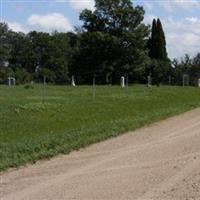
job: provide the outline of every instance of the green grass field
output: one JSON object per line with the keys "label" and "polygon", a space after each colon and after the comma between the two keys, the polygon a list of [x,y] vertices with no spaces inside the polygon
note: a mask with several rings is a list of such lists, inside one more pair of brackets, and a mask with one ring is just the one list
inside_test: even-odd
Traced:
{"label": "green grass field", "polygon": [[127,90],[116,86],[100,86],[96,88],[96,99],[92,99],[92,87],[86,86],[78,87],[74,88],[65,86],[47,86],[45,93],[46,96],[44,105],[42,102],[42,86],[37,85],[32,89],[26,89],[22,86],[12,87],[0,86],[0,171],[4,170],[11,167],[16,167],[27,163],[31,163],[40,159],[49,158],[60,153],[68,153],[90,144],[104,140],[111,137],[116,136],[127,131],[136,129],[145,125],[191,109],[200,106],[200,89],[196,88],[168,87],[166,85],[159,88],[154,87],[150,88],[138,85],[129,87]]}

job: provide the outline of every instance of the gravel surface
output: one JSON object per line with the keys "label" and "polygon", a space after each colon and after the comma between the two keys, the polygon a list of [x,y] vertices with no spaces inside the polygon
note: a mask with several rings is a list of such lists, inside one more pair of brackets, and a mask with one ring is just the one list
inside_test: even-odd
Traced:
{"label": "gravel surface", "polygon": [[35,165],[23,167],[17,170],[11,170],[0,174],[0,200],[69,200],[73,199],[82,200],[152,200],[200,200],[200,109],[195,110],[154,124],[148,127],[143,128],[106,141],[67,155],[62,155],[47,161],[39,161]]}

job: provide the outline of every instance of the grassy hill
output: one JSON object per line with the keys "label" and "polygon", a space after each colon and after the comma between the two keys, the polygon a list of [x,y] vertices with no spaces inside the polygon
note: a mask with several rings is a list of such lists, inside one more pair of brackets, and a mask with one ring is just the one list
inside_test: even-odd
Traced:
{"label": "grassy hill", "polygon": [[74,88],[65,86],[47,86],[45,92],[45,103],[42,102],[43,89],[41,85],[37,85],[32,89],[26,89],[22,86],[10,87],[4,86],[0,86],[0,171],[4,170],[11,167],[16,167],[29,162],[34,162],[40,159],[49,158],[60,153],[68,153],[90,144],[104,140],[111,137],[116,136],[127,131],[136,129],[145,125],[194,108],[200,106],[200,89],[189,87],[171,87],[163,86],[159,88],[155,87],[149,88],[139,85],[131,86],[125,89],[115,86],[98,86],[96,89],[96,99],[92,98],[92,87],[84,86]]}

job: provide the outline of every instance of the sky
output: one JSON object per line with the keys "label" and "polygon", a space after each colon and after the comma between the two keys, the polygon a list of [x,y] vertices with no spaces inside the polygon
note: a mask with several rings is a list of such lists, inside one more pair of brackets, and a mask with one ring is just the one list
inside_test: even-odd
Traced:
{"label": "sky", "polygon": [[[19,31],[27,33],[32,30],[51,32],[55,30],[62,32],[73,31],[75,26],[80,26],[82,21],[79,21],[79,13],[85,8],[93,10],[94,8],[94,0],[0,0],[0,15],[1,21],[6,22],[13,31]],[[146,10],[144,23],[148,24],[152,23],[153,18],[160,18],[162,22],[166,37],[168,54],[171,59],[175,58],[179,58],[183,56],[187,53],[193,57],[198,52],[200,52],[200,0],[132,0],[134,5],[142,5]]]}

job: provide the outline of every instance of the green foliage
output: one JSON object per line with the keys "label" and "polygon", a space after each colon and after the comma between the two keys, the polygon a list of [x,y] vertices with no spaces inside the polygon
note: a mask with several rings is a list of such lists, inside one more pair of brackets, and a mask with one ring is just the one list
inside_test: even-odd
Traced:
{"label": "green foliage", "polygon": [[33,63],[32,65],[33,67],[31,71],[35,73],[36,70],[40,72],[39,75],[40,80],[43,78],[40,76],[45,70],[47,73],[46,77],[47,76],[50,82],[54,82],[59,84],[64,83],[66,83],[68,79],[68,68],[67,57],[65,54],[65,48],[67,51],[68,44],[67,35],[62,33],[54,33],[52,36],[46,33],[42,33],[32,32],[28,34],[29,39],[32,41],[32,48],[31,54],[32,52]]}
{"label": "green foliage", "polygon": [[168,77],[168,71],[169,67],[168,63],[164,62],[165,61],[158,60],[152,59],[154,60],[151,60],[150,64],[147,69],[147,74],[150,74],[151,75],[153,80],[152,79],[152,83],[158,86],[160,86],[161,83],[164,82],[165,78]]}
{"label": "green foliage", "polygon": [[[86,74],[90,79],[93,74],[100,76],[103,84],[106,79],[101,77],[111,76],[114,82],[119,82],[120,76],[125,75],[133,76],[136,72],[144,71],[145,65],[148,59],[147,52],[145,51],[146,39],[149,33],[148,26],[144,25],[142,22],[144,18],[144,8],[137,6],[135,8],[130,0],[118,0],[116,1],[112,0],[106,1],[100,0],[96,0],[95,11],[84,10],[80,15],[80,18],[83,22],[83,29],[84,31],[81,36],[80,49],[77,61],[76,66],[83,71],[77,70],[82,76]],[[143,70],[138,70],[138,68],[143,68]],[[129,66],[128,69],[123,66]],[[88,68],[87,70],[84,66]]]}
{"label": "green foliage", "polygon": [[119,84],[120,77],[124,76],[128,77],[130,83],[147,83],[147,75],[151,74],[153,78],[153,83],[157,85],[169,83],[168,77],[172,78],[174,84],[181,84],[183,73],[189,74],[191,85],[196,85],[200,72],[199,65],[199,56],[193,59],[188,58],[183,61],[174,61],[175,69],[172,65],[167,55],[165,34],[160,20],[153,19],[151,34],[149,39],[150,27],[143,23],[145,11],[142,6],[133,6],[132,0],[95,0],[95,10],[83,10],[80,14],[80,19],[83,23],[82,27],[77,27],[75,32],[62,33],[54,32],[50,34],[46,33],[33,31],[27,34],[10,31],[6,23],[0,23],[0,84],[6,83],[8,76],[15,77],[17,84],[26,84],[32,82],[41,83],[46,77],[46,82],[61,85],[69,84],[72,74],[75,78],[77,84],[91,84],[95,75],[97,84]]}
{"label": "green foliage", "polygon": [[157,58],[158,60],[167,61],[168,57],[167,58],[166,42],[165,36],[162,25],[160,19],[158,19],[157,22],[157,44],[158,42],[157,46],[158,50],[157,48]]}
{"label": "green foliage", "polygon": [[[34,31],[27,34],[13,32],[9,30],[7,25],[0,23],[0,43],[1,41],[0,50],[0,83],[4,83],[8,76],[15,76],[16,80],[18,84],[23,84],[31,81],[34,77],[38,82],[42,80],[41,73],[40,74],[36,71],[41,71],[44,69],[50,70],[52,75],[49,79],[50,82],[60,84],[66,84],[68,80],[68,76],[69,72],[68,67],[69,67],[68,63],[72,56],[72,50],[73,41],[70,41],[72,34],[68,33],[58,33],[56,32],[51,35],[47,33],[43,33]],[[5,63],[8,63],[9,65],[8,69],[6,69]]]}
{"label": "green foliage", "polygon": [[7,68],[6,69],[6,77],[14,77],[15,76],[15,72],[14,72],[13,68],[9,67]]}
{"label": "green foliage", "polygon": [[5,61],[8,61],[9,57],[10,50],[10,46],[8,40],[9,42],[9,30],[7,24],[3,23],[0,22],[0,68],[3,67]]}
{"label": "green foliage", "polygon": [[160,19],[154,19],[152,23],[152,27],[151,36],[148,41],[147,46],[149,50],[149,56],[151,59],[150,65],[146,68],[147,73],[152,75],[153,77],[153,83],[157,85],[158,86],[166,81],[167,77],[171,75],[172,69],[172,67],[169,59],[168,59],[166,47],[166,41],[165,36],[162,25]]}
{"label": "green foliage", "polygon": [[101,141],[120,134],[143,126],[159,120],[191,109],[200,106],[200,91],[198,88],[168,87],[153,87],[149,88],[139,85],[131,86],[126,90],[116,86],[112,87],[108,86],[100,86],[96,88],[96,99],[92,99],[92,88],[84,86],[75,88],[63,86],[46,86],[45,95],[45,103],[42,103],[42,99],[43,85],[34,85],[34,89],[26,89],[22,86],[10,87],[0,86],[0,131],[0,171],[12,167],[16,167],[24,164],[28,162],[34,162],[40,159],[49,158],[60,153],[67,153],[93,143]]}
{"label": "green foliage", "polygon": [[23,86],[25,87],[23,88],[28,89],[34,89],[34,88],[33,84],[27,84]]}
{"label": "green foliage", "polygon": [[17,67],[14,75],[13,75],[16,79],[17,80],[17,84],[23,84],[30,83],[31,81],[31,77],[30,73],[28,73],[25,69],[21,68],[23,69],[18,68]]}
{"label": "green foliage", "polygon": [[7,78],[6,73],[6,69],[2,68],[0,68],[0,84],[4,84],[6,81],[6,76]]}
{"label": "green foliage", "polygon": [[186,54],[180,61],[176,59],[174,59],[173,63],[174,67],[172,72],[173,80],[174,84],[178,85],[182,85],[183,80],[183,76],[184,74],[189,76],[190,81],[190,85],[195,86],[197,85],[198,81],[199,78],[200,80],[200,55],[199,53],[193,58]]}
{"label": "green foliage", "polygon": [[152,25],[151,37],[150,38],[148,43],[149,51],[149,56],[153,59],[164,61],[166,61],[168,60],[166,46],[166,41],[165,36],[162,25],[160,19],[154,19]]}

